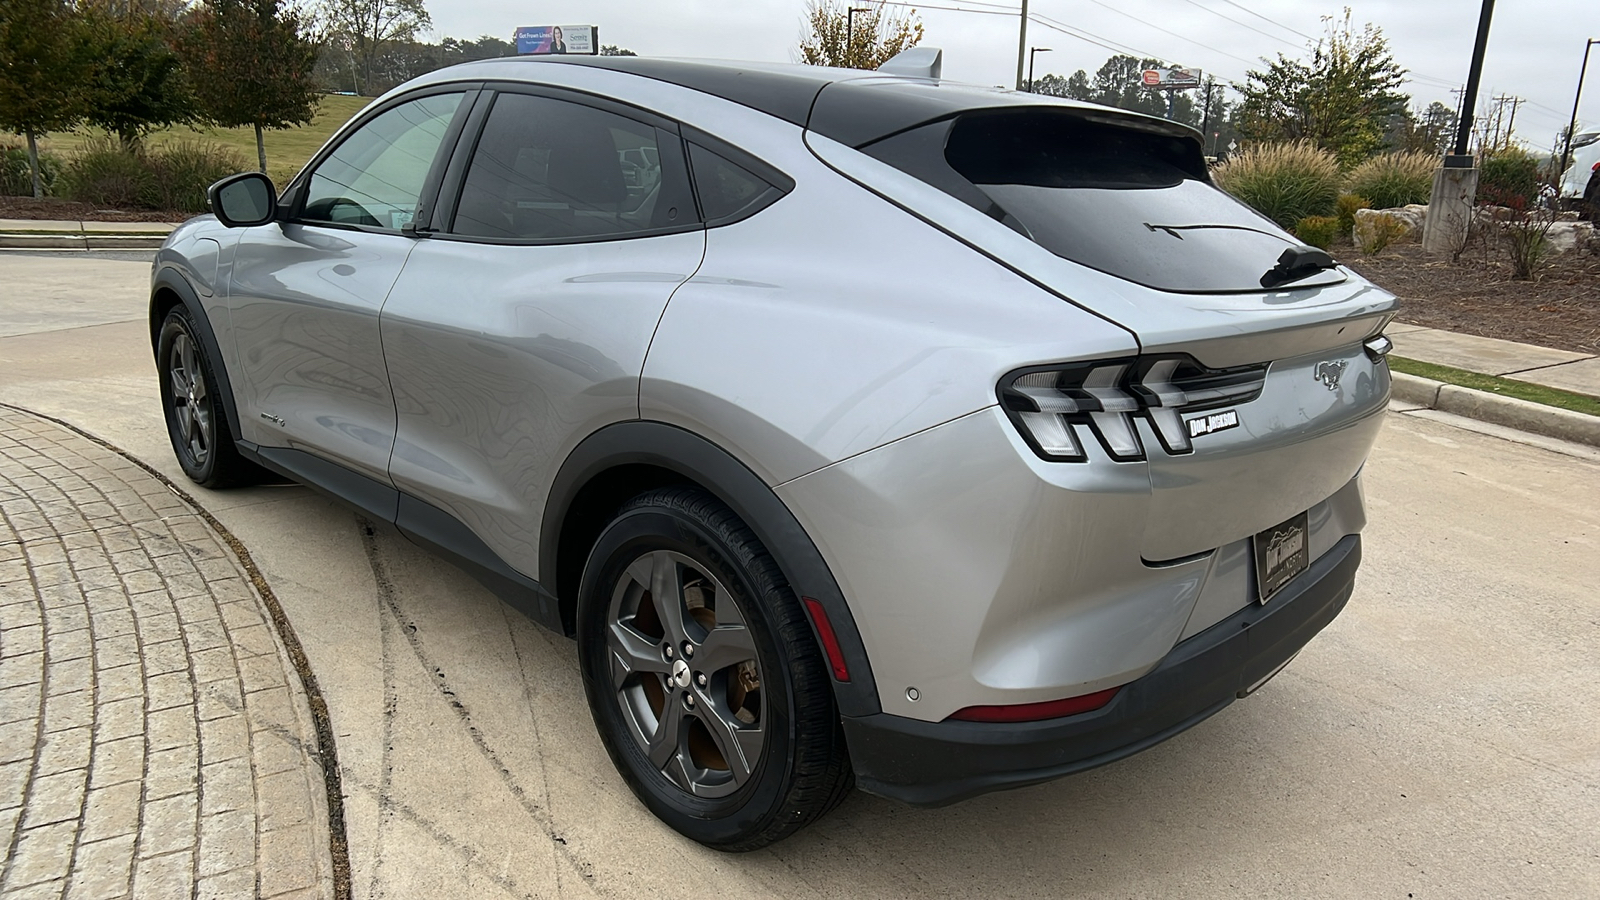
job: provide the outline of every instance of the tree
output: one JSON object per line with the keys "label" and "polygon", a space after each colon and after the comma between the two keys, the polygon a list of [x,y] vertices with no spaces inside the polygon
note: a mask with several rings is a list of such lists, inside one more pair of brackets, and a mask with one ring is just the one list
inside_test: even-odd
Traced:
{"label": "tree", "polygon": [[484,34],[476,40],[459,39],[447,37],[442,39],[438,45],[440,67],[472,61],[517,55],[515,43]]}
{"label": "tree", "polygon": [[914,10],[905,13],[889,12],[880,0],[869,0],[864,7],[870,11],[854,14],[853,23],[848,9],[855,4],[848,0],[844,6],[837,5],[834,0],[811,0],[807,8],[805,28],[799,48],[800,61],[808,64],[873,70],[899,53],[920,43],[923,37],[923,25]]}
{"label": "tree", "polygon": [[375,64],[381,54],[393,44],[411,42],[432,24],[423,0],[323,0],[321,15],[331,43],[345,54],[358,93],[370,96]]}
{"label": "tree", "polygon": [[125,148],[132,149],[152,130],[178,124],[191,124],[199,120],[192,92],[183,71],[182,62],[174,46],[177,38],[176,22],[161,11],[150,12],[135,4],[118,3],[113,0],[78,0],[78,13],[82,38],[81,50],[90,67],[86,86],[86,120],[117,135]]}
{"label": "tree", "polygon": [[81,60],[75,51],[74,24],[64,0],[0,0],[0,111],[0,127],[26,135],[34,198],[44,197],[37,148],[37,135],[73,127],[83,115]]}
{"label": "tree", "polygon": [[1327,17],[1327,34],[1309,47],[1310,57],[1304,62],[1281,54],[1262,71],[1250,71],[1240,91],[1243,96],[1238,122],[1245,136],[1262,141],[1308,140],[1336,155],[1347,168],[1372,156],[1383,144],[1386,123],[1409,104],[1409,96],[1399,92],[1406,71],[1396,63],[1381,30],[1369,24],[1355,33],[1348,8],[1342,20]]}
{"label": "tree", "polygon": [[319,49],[307,36],[308,24],[296,9],[282,9],[279,0],[208,0],[194,11],[180,42],[202,116],[222,127],[254,126],[260,171],[267,172],[263,129],[282,129],[311,123],[319,93],[313,75]]}
{"label": "tree", "polygon": [[638,56],[634,51],[614,45],[601,45],[599,56]]}

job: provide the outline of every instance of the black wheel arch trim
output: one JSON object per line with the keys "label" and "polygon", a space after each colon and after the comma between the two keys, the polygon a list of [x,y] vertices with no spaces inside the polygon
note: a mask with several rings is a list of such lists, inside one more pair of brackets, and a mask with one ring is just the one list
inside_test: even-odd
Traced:
{"label": "black wheel arch trim", "polygon": [[169,306],[158,301],[162,291],[168,291],[178,298],[179,304],[185,307],[211,364],[211,372],[222,398],[230,433],[236,443],[243,439],[236,400],[220,345],[198,294],[177,268],[171,265],[164,265],[158,269],[153,278],[149,309],[149,319],[153,353],[159,354],[160,331]]}
{"label": "black wheel arch trim", "polygon": [[[566,606],[574,597],[581,571],[561,571],[563,527],[581,491],[606,471],[623,466],[648,466],[664,469],[704,487],[730,508],[753,530],[797,594],[821,602],[835,633],[849,670],[850,682],[832,681],[841,715],[862,717],[882,710],[865,648],[845,598],[823,557],[792,512],[762,479],[730,453],[706,439],[678,426],[652,421],[628,421],[604,427],[581,442],[568,456],[552,482],[545,505],[540,538],[540,583],[554,590]],[[812,622],[813,636],[821,653],[823,645]]]}

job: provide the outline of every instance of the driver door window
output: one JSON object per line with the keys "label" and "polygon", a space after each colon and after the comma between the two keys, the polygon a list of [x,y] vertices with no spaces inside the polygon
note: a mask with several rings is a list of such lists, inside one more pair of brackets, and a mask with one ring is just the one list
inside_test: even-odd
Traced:
{"label": "driver door window", "polygon": [[383,112],[350,134],[312,173],[300,219],[305,222],[350,225],[399,231],[415,219],[424,184],[444,137],[464,95],[458,92],[421,97]]}

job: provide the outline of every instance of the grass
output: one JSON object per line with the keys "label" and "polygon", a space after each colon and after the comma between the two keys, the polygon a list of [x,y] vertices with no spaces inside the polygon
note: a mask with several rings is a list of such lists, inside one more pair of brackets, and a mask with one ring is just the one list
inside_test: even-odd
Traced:
{"label": "grass", "polygon": [[1389,361],[1391,368],[1395,371],[1463,387],[1492,393],[1595,416],[1600,416],[1600,398],[1524,382],[1398,357],[1391,355]]}
{"label": "grass", "polygon": [[[310,125],[278,131],[266,131],[264,137],[269,174],[280,187],[292,178],[337,129],[370,102],[371,98],[336,95],[323,95]],[[152,143],[161,144],[200,139],[216,142],[241,154],[253,170],[257,159],[254,130],[250,127],[225,129],[177,127],[154,132],[149,139]],[[83,128],[71,132],[50,134],[41,139],[40,148],[62,154],[75,153],[96,136],[104,134],[96,129]],[[0,142],[23,143],[23,137],[0,132]]]}

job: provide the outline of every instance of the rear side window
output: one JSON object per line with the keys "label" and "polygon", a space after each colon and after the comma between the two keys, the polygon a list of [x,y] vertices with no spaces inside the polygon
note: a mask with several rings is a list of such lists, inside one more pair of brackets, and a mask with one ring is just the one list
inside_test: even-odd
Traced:
{"label": "rear side window", "polygon": [[[1260,292],[1262,275],[1274,267],[1283,251],[1301,243],[1209,182],[1198,145],[1182,138],[1055,111],[972,113],[918,128],[864,147],[863,151],[935,186],[1007,224],[1058,256],[1139,284],[1165,291],[1192,293]],[[1345,277],[1336,270],[1327,270],[1291,284],[1296,287],[1340,282]]]}
{"label": "rear side window", "polygon": [[689,152],[697,194],[704,219],[709,226],[731,223],[752,215],[781,198],[795,186],[793,180],[764,162],[734,148],[723,145],[720,149],[710,149],[704,144],[721,145],[720,141],[704,135],[696,134],[690,137]]}
{"label": "rear side window", "polygon": [[466,175],[451,232],[461,235],[517,240],[574,240],[628,237],[693,223],[697,220],[679,137],[611,112],[563,100],[509,93],[497,96],[477,144]]}

